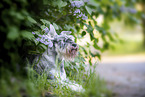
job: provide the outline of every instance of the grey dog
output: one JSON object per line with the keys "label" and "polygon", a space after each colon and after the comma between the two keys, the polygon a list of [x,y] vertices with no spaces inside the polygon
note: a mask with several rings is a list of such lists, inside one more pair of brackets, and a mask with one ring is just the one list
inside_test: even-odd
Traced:
{"label": "grey dog", "polygon": [[[67,86],[73,90],[79,91],[77,90],[80,90],[81,92],[82,86],[78,85],[79,84],[73,83],[71,82],[67,79],[66,74],[64,67],[64,60],[72,60],[77,54],[79,46],[74,42],[74,37],[72,35],[68,35],[72,32],[68,31],[62,31],[60,35],[57,34],[53,26],[53,25],[50,24],[50,31],[48,32],[48,36],[51,40],[53,44],[53,46],[48,48],[42,55],[42,56],[37,57],[35,60],[37,62],[36,67],[37,72],[41,73],[44,72],[47,74],[48,78],[48,79],[59,80],[63,84]],[[64,82],[70,83],[66,85],[67,84]]]}

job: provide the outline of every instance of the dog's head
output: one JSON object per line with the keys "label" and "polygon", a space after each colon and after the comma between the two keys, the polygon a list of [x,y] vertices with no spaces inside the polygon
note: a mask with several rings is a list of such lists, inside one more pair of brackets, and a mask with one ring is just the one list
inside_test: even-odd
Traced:
{"label": "dog's head", "polygon": [[49,35],[53,40],[53,44],[55,48],[55,50],[59,56],[61,58],[70,59],[74,58],[77,54],[79,46],[78,48],[78,46],[74,41],[74,37],[72,35],[68,35],[72,32],[70,31],[62,31],[60,35],[57,34],[53,26],[51,24],[50,26],[50,30],[48,34],[49,34]]}

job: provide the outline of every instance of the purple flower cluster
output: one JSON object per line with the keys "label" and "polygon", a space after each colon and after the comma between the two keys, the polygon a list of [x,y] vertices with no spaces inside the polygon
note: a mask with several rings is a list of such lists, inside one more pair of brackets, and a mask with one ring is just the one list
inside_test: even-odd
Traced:
{"label": "purple flower cluster", "polygon": [[33,35],[35,35],[35,32],[32,32]]}
{"label": "purple flower cluster", "polygon": [[[82,17],[83,20],[85,20],[89,18],[79,10],[81,9],[76,9],[74,12],[74,16],[76,16],[77,15],[77,18]],[[76,14],[80,14],[78,15]]]}
{"label": "purple flower cluster", "polygon": [[123,6],[121,6],[120,9],[122,12],[130,12],[130,13],[134,14],[138,11],[135,9]]}
{"label": "purple flower cluster", "polygon": [[91,0],[82,0],[85,2],[89,2]]}
{"label": "purple flower cluster", "polygon": [[74,12],[74,15],[78,14],[76,13],[81,13],[80,9],[76,9]]}
{"label": "purple flower cluster", "polygon": [[[51,40],[48,36],[49,35],[38,35],[38,39],[37,37],[36,40],[46,45],[48,45],[48,47],[52,47],[53,45],[52,41]],[[33,32],[31,33],[35,35],[37,33]],[[43,30],[47,30],[44,32],[48,31],[47,27],[46,29]],[[47,32],[47,33],[48,33],[49,32]]]}
{"label": "purple flower cluster", "polygon": [[130,8],[127,10],[131,13],[135,14],[137,11],[136,9]]}
{"label": "purple flower cluster", "polygon": [[72,7],[76,7],[79,8],[84,5],[84,2],[82,1],[72,1],[71,4]]}
{"label": "purple flower cluster", "polygon": [[49,35],[38,35],[39,37],[35,39],[38,41],[46,45],[48,45],[48,47],[52,47],[53,45],[53,44],[49,37],[47,36]]}
{"label": "purple flower cluster", "polygon": [[[48,36],[49,35],[37,35],[39,36],[35,39],[38,41],[46,45],[48,45],[48,47],[53,47],[53,44],[51,40]],[[45,31],[45,34],[48,34],[49,30],[47,27],[42,30]],[[37,33],[33,32],[31,33],[34,35]]]}

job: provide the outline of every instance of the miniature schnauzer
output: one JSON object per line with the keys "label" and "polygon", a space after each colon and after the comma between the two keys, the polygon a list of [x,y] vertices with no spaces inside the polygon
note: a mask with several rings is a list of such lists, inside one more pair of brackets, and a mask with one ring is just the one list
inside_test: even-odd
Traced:
{"label": "miniature schnauzer", "polygon": [[48,36],[49,36],[53,44],[53,46],[48,48],[43,54],[35,59],[36,63],[37,61],[36,67],[37,69],[35,70],[39,73],[45,72],[48,76],[48,79],[53,79],[53,81],[58,80],[60,81],[60,83],[72,89],[73,90],[77,91],[81,91],[83,90],[82,86],[75,83],[73,83],[67,78],[66,77],[66,73],[64,67],[64,60],[72,60],[77,54],[79,46],[74,42],[74,37],[72,35],[68,35],[72,32],[68,31],[62,31],[60,35],[57,34],[53,26],[53,25],[50,24],[50,31],[48,32]]}

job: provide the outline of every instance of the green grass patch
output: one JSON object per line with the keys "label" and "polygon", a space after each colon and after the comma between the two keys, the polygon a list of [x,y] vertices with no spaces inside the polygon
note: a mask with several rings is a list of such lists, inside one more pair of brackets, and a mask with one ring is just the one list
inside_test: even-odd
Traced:
{"label": "green grass patch", "polygon": [[[24,78],[21,76],[13,76],[11,72],[5,73],[3,71],[3,75],[0,82],[0,96],[5,97],[111,97],[111,93],[106,87],[106,83],[98,76],[97,76],[95,72],[91,72],[96,70],[91,70],[87,73],[82,71],[80,71],[71,78],[71,80],[75,80],[78,84],[82,85],[82,86],[85,90],[85,92],[77,92],[73,91],[70,89],[58,83],[53,83],[53,84],[48,81],[47,78],[46,74],[38,75],[39,76],[35,77],[35,71],[31,68],[29,68],[28,71],[28,77]],[[5,75],[9,75],[10,76],[5,76]]]}

